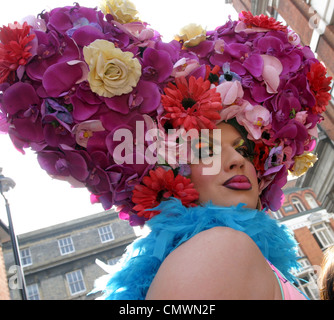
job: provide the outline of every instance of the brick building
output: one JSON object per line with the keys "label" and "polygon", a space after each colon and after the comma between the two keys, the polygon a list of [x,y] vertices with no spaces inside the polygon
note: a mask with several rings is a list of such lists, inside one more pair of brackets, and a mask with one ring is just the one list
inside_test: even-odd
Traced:
{"label": "brick building", "polygon": [[7,226],[0,220],[0,300],[8,300],[11,298],[10,297],[7,278],[6,273],[4,258],[3,256],[2,243],[7,242],[10,240],[9,231]]}
{"label": "brick building", "polygon": [[[23,234],[17,236],[20,249],[21,261],[25,278],[27,296],[29,300],[88,300],[95,299],[98,295],[86,295],[93,289],[95,280],[106,273],[95,263],[96,259],[108,264],[116,263],[129,243],[137,238],[133,228],[125,221],[121,221],[115,211],[111,210],[103,212]],[[5,242],[2,247],[8,279],[13,276],[11,270],[15,264],[10,242]],[[10,295],[13,300],[21,300],[19,289],[10,286]]]}
{"label": "brick building", "polygon": [[299,244],[299,261],[304,268],[297,275],[297,277],[306,281],[299,281],[300,289],[306,293],[311,299],[319,299],[318,287],[316,281],[317,277],[315,273],[320,272],[320,266],[323,259],[323,251],[334,245],[334,214],[326,212],[328,211],[322,208],[317,200],[316,195],[312,189],[308,188],[289,188],[284,190],[285,196],[285,201],[281,209],[272,213],[273,217],[277,219],[292,230],[296,239]]}

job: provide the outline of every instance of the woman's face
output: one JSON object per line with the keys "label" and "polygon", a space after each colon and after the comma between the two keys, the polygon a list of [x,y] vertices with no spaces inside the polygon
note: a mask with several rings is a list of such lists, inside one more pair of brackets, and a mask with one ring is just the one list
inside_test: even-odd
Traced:
{"label": "woman's face", "polygon": [[220,129],[221,139],[221,153],[212,155],[212,157],[220,157],[212,160],[212,163],[219,161],[220,167],[219,172],[213,175],[209,175],[203,174],[203,169],[212,166],[212,164],[204,164],[202,160],[199,160],[199,164],[191,164],[191,179],[194,184],[195,189],[199,192],[199,199],[200,203],[205,203],[211,200],[213,204],[221,206],[234,206],[240,203],[245,203],[247,207],[255,209],[257,206],[259,195],[259,187],[255,169],[249,158],[249,151],[246,146],[242,137],[234,127],[226,123],[220,123],[216,128]]}

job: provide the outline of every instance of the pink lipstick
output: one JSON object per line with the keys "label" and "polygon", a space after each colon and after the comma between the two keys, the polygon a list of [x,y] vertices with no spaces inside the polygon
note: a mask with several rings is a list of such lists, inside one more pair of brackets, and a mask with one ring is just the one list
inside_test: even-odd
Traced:
{"label": "pink lipstick", "polygon": [[230,189],[237,190],[249,190],[253,187],[252,186],[249,180],[246,176],[242,175],[236,175],[224,182],[223,186]]}

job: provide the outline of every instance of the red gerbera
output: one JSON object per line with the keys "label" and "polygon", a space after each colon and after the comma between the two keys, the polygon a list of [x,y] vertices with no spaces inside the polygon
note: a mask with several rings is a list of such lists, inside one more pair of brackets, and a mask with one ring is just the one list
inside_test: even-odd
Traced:
{"label": "red gerbera", "polygon": [[210,89],[211,84],[209,80],[204,81],[201,77],[197,79],[193,76],[191,76],[188,82],[184,77],[175,79],[175,84],[169,83],[167,88],[165,88],[165,95],[162,95],[162,103],[164,108],[167,113],[164,116],[165,121],[170,122],[173,127],[178,129],[182,124],[186,131],[187,131],[193,128],[198,130],[206,128],[211,129],[215,128],[215,124],[214,121],[220,119],[219,111],[222,109],[221,95],[214,88]]}
{"label": "red gerbera", "polygon": [[32,47],[28,44],[34,39],[35,35],[33,34],[29,35],[30,30],[31,26],[29,26],[26,21],[22,26],[16,22],[13,24],[9,24],[8,27],[4,26],[0,29],[0,83],[5,82],[10,74],[14,71],[21,65],[27,64],[28,60],[32,55],[29,51]]}
{"label": "red gerbera", "polygon": [[242,11],[239,15],[239,19],[245,23],[248,27],[256,26],[257,27],[273,30],[277,30],[287,32],[287,26],[282,25],[282,23],[278,21],[271,17],[262,14],[258,16],[254,16],[251,12]]}
{"label": "red gerbera", "polygon": [[150,219],[161,212],[157,210],[151,211],[146,211],[146,209],[151,209],[160,204],[163,199],[167,199],[170,197],[174,197],[181,200],[182,204],[186,206],[195,206],[194,201],[198,199],[198,192],[193,187],[191,180],[180,175],[175,176],[172,170],[167,171],[160,167],[155,170],[150,170],[149,175],[143,178],[143,184],[136,185],[133,191],[132,201],[136,204],[133,209],[138,212],[138,216],[143,216],[148,219]]}
{"label": "red gerbera", "polygon": [[314,95],[316,100],[316,104],[312,108],[312,112],[316,114],[317,113],[321,113],[325,111],[328,104],[331,98],[331,96],[328,91],[331,89],[330,85],[332,78],[326,76],[327,72],[326,68],[319,62],[312,64],[310,70],[307,75],[307,78],[309,82],[311,91]]}

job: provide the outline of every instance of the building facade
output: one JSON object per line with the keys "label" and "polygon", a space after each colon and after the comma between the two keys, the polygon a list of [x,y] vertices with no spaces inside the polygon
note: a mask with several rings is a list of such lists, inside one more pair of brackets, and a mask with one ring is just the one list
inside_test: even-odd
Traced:
{"label": "building facade", "polygon": [[321,207],[313,190],[309,188],[300,188],[293,187],[284,190],[285,196],[285,200],[281,209],[272,213],[273,217],[293,231],[295,238],[299,245],[299,262],[303,268],[296,275],[298,279],[298,287],[309,297],[314,300],[319,299],[319,289],[317,284],[317,280],[321,271],[321,265],[323,258],[323,252],[328,248],[334,245],[334,214],[329,212]]}
{"label": "building facade", "polygon": [[[136,237],[134,230],[126,221],[121,221],[116,212],[111,210],[24,234],[17,236],[20,249],[21,261],[25,277],[27,298],[31,300],[87,300],[95,299],[98,295],[87,295],[94,287],[94,281],[99,277],[107,273],[96,264],[96,259],[108,264],[115,264],[123,253],[127,245],[133,241]],[[9,285],[11,299],[16,300],[22,299],[17,284],[9,280],[15,276],[14,259],[9,241],[3,244],[3,251]]]}
{"label": "building facade", "polygon": [[8,300],[11,298],[10,297],[7,278],[5,265],[2,247],[2,243],[8,242],[10,239],[8,227],[0,220],[0,300]]}

